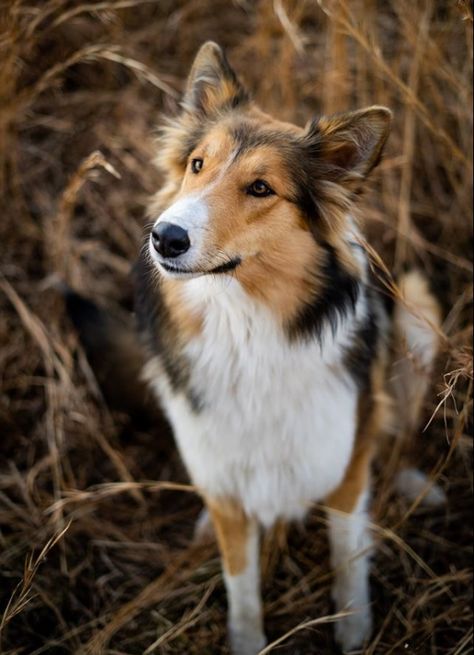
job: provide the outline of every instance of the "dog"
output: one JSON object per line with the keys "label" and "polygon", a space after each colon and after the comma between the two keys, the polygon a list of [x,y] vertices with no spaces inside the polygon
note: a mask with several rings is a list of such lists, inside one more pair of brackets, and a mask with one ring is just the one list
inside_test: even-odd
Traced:
{"label": "dog", "polygon": [[[164,186],[151,200],[149,213],[153,226],[147,237],[136,268],[136,316],[147,359],[143,373],[171,424],[182,459],[207,508],[200,528],[209,516],[219,545],[228,600],[228,629],[232,655],[255,655],[266,645],[259,575],[259,533],[279,520],[301,520],[315,502],[326,507],[334,581],[332,595],[336,611],[343,614],[335,626],[335,638],[344,652],[362,647],[372,632],[369,583],[370,534],[368,529],[371,465],[382,435],[390,431],[409,436],[416,428],[438,345],[440,309],[423,276],[414,270],[398,279],[399,295],[395,300],[385,290],[381,271],[372,265],[354,213],[356,200],[369,174],[379,162],[391,125],[392,113],[381,105],[311,121],[305,128],[274,119],[255,105],[218,45],[210,41],[202,46],[193,62],[179,115],[166,123],[159,135],[157,163],[164,175]],[[406,493],[419,494],[426,480],[420,472],[405,470],[401,479]],[[424,498],[435,505],[443,495],[434,487]]]}

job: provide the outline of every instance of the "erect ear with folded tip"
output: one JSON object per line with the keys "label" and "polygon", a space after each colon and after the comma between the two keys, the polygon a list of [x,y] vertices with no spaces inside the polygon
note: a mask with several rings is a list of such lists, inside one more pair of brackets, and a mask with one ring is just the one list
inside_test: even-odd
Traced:
{"label": "erect ear with folded tip", "polygon": [[185,110],[209,115],[215,112],[233,108],[248,101],[248,95],[228,61],[222,49],[215,42],[207,41],[199,50],[192,66],[188,79],[183,104]]}
{"label": "erect ear with folded tip", "polygon": [[305,140],[313,156],[317,159],[326,178],[350,186],[354,186],[368,175],[373,168],[378,164],[389,133],[392,119],[392,113],[389,109],[379,106],[373,106],[358,111],[321,118],[312,122],[309,127],[305,136]]}

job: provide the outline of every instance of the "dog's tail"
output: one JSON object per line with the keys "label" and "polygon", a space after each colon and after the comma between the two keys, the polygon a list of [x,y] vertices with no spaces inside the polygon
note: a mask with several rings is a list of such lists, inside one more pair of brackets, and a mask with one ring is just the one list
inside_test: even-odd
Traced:
{"label": "dog's tail", "polygon": [[[394,413],[395,430],[408,445],[413,439],[422,417],[423,405],[432,380],[433,365],[438,351],[441,322],[441,310],[438,302],[430,291],[426,278],[419,272],[414,270],[403,275],[398,284],[402,297],[396,301],[393,319],[393,361],[390,382],[391,394],[395,402]],[[398,490],[413,501],[422,496],[424,505],[439,505],[445,501],[445,495],[439,486],[430,482],[425,474],[413,468],[403,468],[398,475],[396,485]]]}
{"label": "dog's tail", "polygon": [[145,352],[138,336],[132,313],[117,309],[112,312],[64,286],[62,290],[65,300],[67,312],[77,332],[91,367],[98,381],[104,396],[111,407],[127,413],[135,419],[147,421],[156,412],[148,390],[141,378],[141,373],[145,360]]}

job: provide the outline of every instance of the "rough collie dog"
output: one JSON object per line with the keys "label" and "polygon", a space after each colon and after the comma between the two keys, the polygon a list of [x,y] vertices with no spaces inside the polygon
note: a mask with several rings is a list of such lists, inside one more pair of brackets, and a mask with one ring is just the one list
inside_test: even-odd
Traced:
{"label": "rough collie dog", "polygon": [[[401,433],[415,428],[437,342],[438,306],[419,273],[408,273],[399,283],[405,301],[391,304],[378,289],[352,211],[355,197],[380,158],[391,125],[391,111],[381,106],[312,121],[304,128],[273,119],[253,103],[217,44],[208,42],[199,51],[190,74],[180,115],[165,127],[158,145],[158,163],[166,178],[164,187],[151,202],[152,228],[137,269],[137,315],[149,354],[145,374],[171,423],[182,458],[207,507],[220,548],[229,607],[228,628],[233,655],[255,655],[266,645],[259,580],[259,530],[281,519],[301,519],[315,501],[327,507],[328,529],[334,573],[333,597],[336,611],[349,610],[336,625],[336,640],[345,651],[360,647],[370,634],[368,501],[370,494],[370,467],[380,434],[387,430],[389,412]],[[405,476],[405,483],[417,485],[416,474]]]}

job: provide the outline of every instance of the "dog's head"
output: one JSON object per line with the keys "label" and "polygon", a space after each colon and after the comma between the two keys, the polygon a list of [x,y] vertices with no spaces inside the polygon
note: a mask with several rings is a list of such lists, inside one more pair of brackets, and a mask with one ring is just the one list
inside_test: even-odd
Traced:
{"label": "dog's head", "polygon": [[306,293],[308,285],[317,285],[318,268],[327,265],[327,248],[335,249],[349,267],[356,266],[343,242],[348,213],[352,200],[368,174],[378,162],[389,131],[392,113],[386,108],[375,106],[363,110],[312,121],[304,128],[279,121],[264,113],[253,103],[218,45],[209,41],[200,48],[190,73],[180,115],[165,128],[159,144],[158,163],[166,177],[166,184],[151,206],[151,216],[155,221],[150,238],[150,253],[163,275],[185,279],[191,276],[232,273],[248,290],[264,296],[265,279],[274,284],[281,278],[297,280],[301,293]]}

